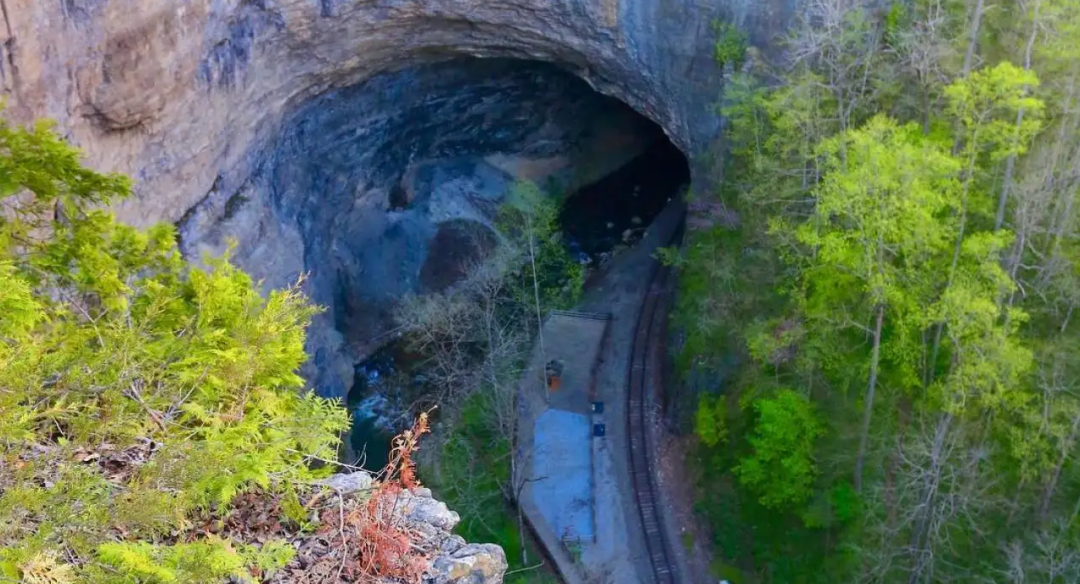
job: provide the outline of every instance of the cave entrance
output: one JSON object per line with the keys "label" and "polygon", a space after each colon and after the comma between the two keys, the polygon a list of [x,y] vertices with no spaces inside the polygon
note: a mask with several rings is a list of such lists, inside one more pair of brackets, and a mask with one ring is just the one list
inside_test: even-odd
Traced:
{"label": "cave entrance", "polygon": [[561,207],[559,218],[567,245],[580,262],[589,265],[603,266],[618,249],[632,245],[637,242],[654,219],[669,202],[677,197],[690,180],[690,170],[685,156],[657,129],[657,136],[646,149],[620,168],[596,181],[568,195]]}
{"label": "cave entrance", "polygon": [[688,177],[686,160],[657,125],[618,99],[600,94],[580,78],[554,64],[526,60],[453,58],[379,74],[357,85],[330,90],[293,110],[235,212],[225,219],[257,232],[261,245],[248,252],[254,264],[274,256],[271,273],[261,273],[269,282],[286,281],[290,273],[310,273],[305,287],[314,301],[326,308],[310,326],[307,349],[313,356],[303,372],[320,394],[347,399],[357,424],[349,441],[353,455],[367,450],[369,467],[384,459],[389,435],[411,416],[402,410],[417,400],[398,396],[403,384],[389,382],[404,368],[400,349],[387,346],[394,337],[394,309],[405,295],[433,293],[455,285],[465,265],[487,256],[497,243],[495,224],[500,202],[518,181],[530,181],[561,201],[561,229],[565,244],[594,269],[620,245],[632,244]]}

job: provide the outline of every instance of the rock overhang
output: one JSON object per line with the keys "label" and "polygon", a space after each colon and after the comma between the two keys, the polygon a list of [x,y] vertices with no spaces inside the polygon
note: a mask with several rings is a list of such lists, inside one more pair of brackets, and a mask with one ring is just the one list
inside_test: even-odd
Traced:
{"label": "rock overhang", "polygon": [[[53,118],[73,141],[83,147],[92,166],[134,175],[137,196],[116,206],[118,218],[141,226],[164,220],[179,223],[188,255],[220,250],[226,235],[238,236],[244,249],[241,264],[273,287],[285,285],[296,273],[318,271],[316,299],[331,308],[313,330],[311,367],[338,371],[347,380],[345,358],[321,350],[347,344],[330,324],[349,320],[349,299],[341,297],[340,256],[380,256],[382,247],[364,248],[364,238],[332,237],[334,222],[377,222],[370,232],[388,234],[386,242],[429,236],[431,229],[387,208],[388,186],[408,187],[397,176],[359,177],[355,173],[304,171],[303,155],[325,164],[351,148],[305,151],[297,130],[319,105],[394,77],[406,85],[410,73],[470,59],[546,62],[587,82],[594,90],[617,99],[656,123],[695,164],[715,140],[721,123],[715,109],[722,86],[722,72],[713,60],[714,20],[734,21],[759,41],[780,30],[791,11],[790,0],[696,2],[689,0],[170,0],[156,3],[133,0],[1,0],[7,27],[0,27],[0,89],[16,119]],[[405,173],[419,164],[435,165],[445,178],[452,157],[443,151],[434,162],[404,157],[390,138],[371,152],[405,164]],[[310,191],[335,191],[338,203],[288,193],[288,185],[307,180]],[[424,255],[406,245],[399,250],[402,264],[420,265]],[[378,275],[360,268],[351,272],[358,285]],[[509,167],[505,160],[493,162],[484,172],[495,176]],[[380,196],[355,196],[358,184]],[[389,287],[383,295],[398,296],[404,289]],[[395,165],[374,163],[375,170]]]}
{"label": "rock overhang", "polygon": [[5,72],[0,82],[11,112],[21,118],[52,117],[87,151],[92,165],[135,175],[139,197],[118,207],[122,218],[139,224],[178,219],[215,185],[226,190],[239,188],[251,171],[251,153],[273,138],[284,117],[321,93],[361,83],[373,76],[423,63],[465,56],[537,60],[558,64],[657,122],[690,157],[704,151],[720,126],[714,109],[723,77],[712,58],[715,19],[735,20],[754,30],[771,30],[787,11],[786,0],[699,2],[684,0],[363,0],[172,0],[152,4],[133,0],[68,0],[46,3],[30,0],[4,0],[10,31],[5,34]]}
{"label": "rock overhang", "polygon": [[315,358],[307,373],[325,395],[343,395],[349,390],[349,366],[378,345],[391,323],[390,310],[404,294],[426,291],[457,266],[433,266],[432,260],[458,261],[477,257],[470,250],[433,248],[450,242],[481,249],[492,228],[497,203],[515,181],[524,178],[570,190],[613,171],[663,136],[657,127],[617,100],[597,94],[581,80],[552,65],[534,61],[466,58],[431,62],[377,75],[360,84],[325,92],[285,116],[276,135],[253,157],[252,170],[239,190],[217,187],[179,220],[182,250],[189,257],[223,253],[230,237],[243,242],[233,253],[234,260],[270,288],[285,286],[303,272],[309,273],[306,290],[327,311],[316,318],[308,346]]}

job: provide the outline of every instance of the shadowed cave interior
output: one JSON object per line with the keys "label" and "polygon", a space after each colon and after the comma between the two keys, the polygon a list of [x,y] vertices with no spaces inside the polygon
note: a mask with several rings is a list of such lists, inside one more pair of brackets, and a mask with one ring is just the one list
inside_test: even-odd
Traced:
{"label": "shadowed cave interior", "polygon": [[260,278],[268,288],[285,286],[302,273],[308,274],[304,290],[326,310],[315,318],[308,337],[309,360],[303,372],[320,394],[346,398],[356,420],[350,443],[354,452],[367,451],[366,467],[377,469],[386,458],[387,438],[403,406],[380,388],[380,380],[402,365],[399,352],[392,344],[392,311],[396,300],[407,294],[443,290],[462,275],[462,265],[480,258],[496,245],[493,222],[499,202],[515,181],[530,180],[561,201],[560,219],[564,241],[574,256],[595,270],[617,246],[630,244],[689,179],[688,162],[657,125],[618,100],[596,92],[586,82],[552,64],[518,60],[461,58],[412,66],[311,98],[287,116],[276,138],[257,156],[254,175],[238,192],[212,193],[179,224],[187,255],[222,248],[230,235],[246,243],[235,251],[237,262]]}

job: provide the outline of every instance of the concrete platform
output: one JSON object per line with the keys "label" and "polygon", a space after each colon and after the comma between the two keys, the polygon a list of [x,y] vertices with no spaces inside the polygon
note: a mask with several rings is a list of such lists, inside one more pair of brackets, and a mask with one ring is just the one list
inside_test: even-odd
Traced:
{"label": "concrete platform", "polygon": [[577,546],[595,540],[592,474],[592,455],[590,441],[591,423],[587,415],[550,408],[537,418],[535,426],[535,454],[533,460],[533,474],[537,477],[547,476],[553,480],[538,480],[531,493],[545,521],[565,546]]}
{"label": "concrete platform", "polygon": [[[583,310],[612,315],[608,322],[588,324],[587,313],[558,313],[549,318],[544,327],[547,359],[535,355],[523,380],[519,418],[520,438],[518,460],[535,473],[520,498],[523,510],[567,584],[651,584],[654,580],[630,479],[626,417],[628,370],[637,315],[647,292],[656,249],[670,241],[686,210],[682,202],[674,201],[658,216],[637,245],[616,257],[594,280],[580,306]],[[592,422],[606,423],[606,436],[588,438],[592,471],[591,492],[595,539],[571,550],[561,541],[544,512],[545,507],[559,507],[563,505],[547,503],[536,495],[538,486],[548,480],[564,481],[568,475],[557,461],[543,464],[543,470],[533,467],[535,422],[548,408],[589,416]],[[554,355],[564,359],[567,365],[562,387],[547,400],[543,378],[543,364]],[[592,414],[590,401],[604,401],[604,413]]]}
{"label": "concrete platform", "polygon": [[[596,530],[591,402],[596,393],[595,380],[599,354],[606,335],[609,316],[601,313],[560,312],[549,314],[542,329],[543,349],[538,342],[521,384],[519,462],[530,472],[520,500],[524,513],[557,565],[559,572],[568,583],[584,582],[586,577],[578,561],[584,548],[594,543]],[[558,388],[550,391],[544,379],[545,364],[554,359],[561,361],[563,368]]]}

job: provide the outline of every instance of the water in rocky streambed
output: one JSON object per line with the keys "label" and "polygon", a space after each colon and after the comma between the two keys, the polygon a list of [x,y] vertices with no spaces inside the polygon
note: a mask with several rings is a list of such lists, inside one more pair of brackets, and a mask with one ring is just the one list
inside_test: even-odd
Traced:
{"label": "water in rocky streambed", "polygon": [[635,243],[651,222],[689,180],[689,169],[685,156],[667,139],[658,139],[648,149],[615,172],[568,195],[563,203],[559,217],[570,251],[584,263],[590,263],[603,254],[610,253],[616,246]]}
{"label": "water in rocky streambed", "polygon": [[418,384],[421,380],[415,371],[415,356],[406,352],[401,342],[391,342],[355,366],[355,383],[348,395],[347,405],[354,420],[348,436],[349,445],[353,455],[359,457],[363,467],[376,472],[388,463],[392,439],[399,429],[399,423],[407,413],[404,395],[408,386]]}

